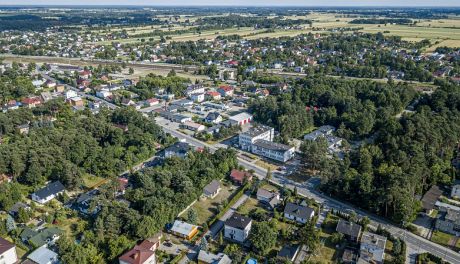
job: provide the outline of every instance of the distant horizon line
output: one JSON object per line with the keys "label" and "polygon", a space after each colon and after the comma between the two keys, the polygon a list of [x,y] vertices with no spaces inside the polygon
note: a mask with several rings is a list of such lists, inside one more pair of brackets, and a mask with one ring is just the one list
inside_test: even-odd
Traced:
{"label": "distant horizon line", "polygon": [[147,5],[125,4],[64,4],[60,5],[52,4],[22,4],[18,5],[4,4],[0,4],[0,7],[150,7],[201,7],[227,7],[244,8],[271,7],[300,8],[431,8],[435,9],[446,8],[460,8],[460,5],[456,6],[452,6],[448,5],[444,6],[422,5],[355,5],[290,5],[218,5],[220,4],[212,5],[164,5],[160,4],[156,5]]}

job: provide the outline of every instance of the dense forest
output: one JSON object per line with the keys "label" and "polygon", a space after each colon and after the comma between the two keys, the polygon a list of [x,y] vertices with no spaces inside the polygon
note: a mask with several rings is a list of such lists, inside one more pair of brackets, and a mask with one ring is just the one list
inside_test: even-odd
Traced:
{"label": "dense forest", "polygon": [[[9,174],[22,183],[33,186],[38,186],[49,180],[60,180],[67,188],[71,189],[79,187],[84,173],[89,173],[97,176],[111,177],[125,170],[129,167],[151,156],[155,151],[156,143],[166,143],[168,139],[159,127],[136,111],[132,109],[119,109],[113,112],[104,109],[97,116],[85,111],[74,113],[69,106],[59,101],[51,101],[43,106],[33,109],[21,109],[5,113],[0,113],[0,134],[6,143],[0,145],[0,174]],[[17,125],[29,124],[31,131],[27,134],[19,134],[16,130]],[[127,126],[128,130],[124,132],[120,126]]]}
{"label": "dense forest", "polygon": [[300,79],[294,82],[292,92],[250,101],[249,110],[254,114],[255,120],[272,126],[279,130],[282,137],[286,142],[288,138],[303,136],[312,126],[318,126],[328,124],[337,127],[339,136],[349,139],[359,139],[370,135],[383,126],[385,121],[399,113],[416,97],[416,92],[405,83],[381,83],[368,80],[350,80],[322,77]]}
{"label": "dense forest", "polygon": [[[413,113],[403,114],[401,118],[389,118],[383,119],[374,142],[364,145],[353,151],[343,161],[336,159],[324,159],[317,162],[322,169],[323,190],[338,197],[389,218],[398,224],[410,222],[415,219],[416,214],[420,208],[420,203],[416,197],[425,193],[434,184],[449,184],[454,180],[455,172],[451,164],[460,136],[460,86],[447,83],[440,83],[440,87],[430,96],[425,94],[419,101]],[[314,154],[304,153],[308,157]]]}
{"label": "dense forest", "polygon": [[164,228],[166,224],[170,223],[176,218],[177,214],[185,208],[202,193],[202,188],[213,179],[220,179],[226,176],[231,169],[237,167],[236,153],[231,150],[220,149],[213,154],[207,151],[191,153],[183,160],[177,158],[169,159],[161,166],[146,169],[131,176],[133,187],[127,190],[126,199],[131,202],[131,206],[113,199],[113,191],[116,186],[108,187],[111,191],[103,192],[104,197],[100,198],[101,211],[94,220],[90,222],[91,227],[81,233],[81,243],[77,244],[71,240],[64,238],[60,239],[58,243],[59,253],[63,261],[68,264],[93,263],[102,263],[116,261],[118,256],[132,246],[136,240],[148,238]]}
{"label": "dense forest", "polygon": [[355,19],[349,22],[349,23],[354,24],[392,24],[407,25],[412,24],[412,20],[411,19],[401,18],[394,18],[378,19],[374,19],[371,18],[367,19]]}

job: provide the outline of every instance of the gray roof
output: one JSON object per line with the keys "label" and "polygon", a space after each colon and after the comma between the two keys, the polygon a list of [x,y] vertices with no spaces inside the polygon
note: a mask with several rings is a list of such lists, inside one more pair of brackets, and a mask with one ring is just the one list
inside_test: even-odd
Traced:
{"label": "gray roof", "polygon": [[45,247],[40,247],[27,256],[27,258],[33,261],[38,264],[45,264],[50,263],[50,260],[57,260],[58,255],[54,252]]}
{"label": "gray roof", "polygon": [[364,232],[361,238],[361,245],[366,244],[374,245],[381,249],[385,249],[386,242],[387,238],[373,233],[368,232]]}
{"label": "gray roof", "polygon": [[200,250],[198,257],[199,262],[202,263],[200,262],[211,264],[231,264],[232,262],[231,260],[226,254],[220,253],[216,255],[209,252],[203,251],[205,250]]}
{"label": "gray roof", "polygon": [[35,195],[42,199],[44,199],[50,196],[51,195],[55,195],[65,190],[65,188],[60,181],[56,181],[49,184],[43,188],[39,190],[34,193]]}
{"label": "gray roof", "polygon": [[204,193],[207,194],[212,194],[216,192],[220,187],[220,182],[218,180],[214,180],[209,183],[209,184],[204,187]]}
{"label": "gray roof", "polygon": [[337,225],[336,230],[338,232],[352,237],[356,237],[356,239],[359,235],[361,230],[361,226],[358,224],[340,219]]}
{"label": "gray roof", "polygon": [[296,217],[305,219],[309,219],[314,209],[313,209],[309,207],[299,205],[292,203],[287,203],[283,212]]}
{"label": "gray roof", "polygon": [[211,121],[216,120],[220,115],[221,117],[220,113],[216,112],[211,112],[206,116],[206,120],[213,120]]}
{"label": "gray roof", "polygon": [[290,260],[294,258],[297,253],[299,249],[299,245],[284,245],[283,247],[278,254],[279,258],[280,257],[286,258]]}
{"label": "gray roof", "polygon": [[9,211],[10,214],[16,214],[18,213],[20,208],[22,208],[26,209],[30,208],[27,204],[20,202],[16,202],[11,208]]}
{"label": "gray roof", "polygon": [[268,126],[263,125],[259,125],[255,127],[253,127],[247,131],[241,134],[247,135],[251,137],[255,137],[267,132],[271,130],[273,130],[273,128]]}
{"label": "gray roof", "polygon": [[252,219],[241,215],[237,213],[234,213],[225,223],[226,226],[232,227],[234,228],[243,230],[244,229],[251,223]]}
{"label": "gray roof", "polygon": [[278,152],[284,152],[289,150],[293,148],[291,146],[283,144],[270,141],[266,140],[256,140],[253,145],[266,149],[267,149]]}

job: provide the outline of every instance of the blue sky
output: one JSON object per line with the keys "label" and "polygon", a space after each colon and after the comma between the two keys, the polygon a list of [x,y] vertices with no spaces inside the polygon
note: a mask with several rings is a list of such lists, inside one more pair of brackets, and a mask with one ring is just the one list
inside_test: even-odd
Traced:
{"label": "blue sky", "polygon": [[260,6],[346,6],[433,6],[437,7],[444,6],[460,6],[460,0],[414,0],[410,1],[406,0],[331,0],[324,1],[312,0],[216,0],[161,0],[95,0],[97,1],[91,0],[0,0],[0,5],[149,5],[153,6],[158,5],[227,5]]}

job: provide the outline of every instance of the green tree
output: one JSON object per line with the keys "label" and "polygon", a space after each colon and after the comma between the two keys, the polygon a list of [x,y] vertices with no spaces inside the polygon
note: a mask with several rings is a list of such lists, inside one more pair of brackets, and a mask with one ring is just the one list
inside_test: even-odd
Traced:
{"label": "green tree", "polygon": [[255,250],[260,254],[265,255],[275,246],[277,238],[277,231],[271,227],[271,225],[267,222],[260,222],[258,223],[254,223],[251,230],[249,238]]}

